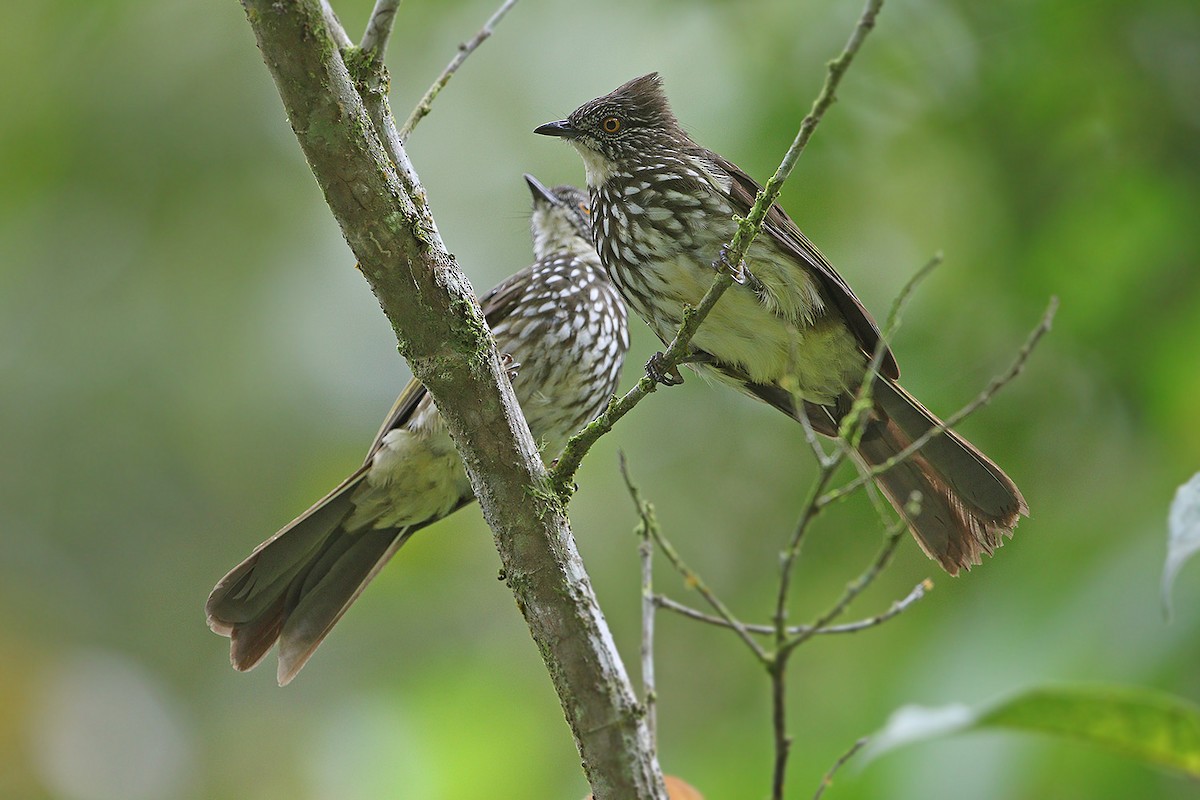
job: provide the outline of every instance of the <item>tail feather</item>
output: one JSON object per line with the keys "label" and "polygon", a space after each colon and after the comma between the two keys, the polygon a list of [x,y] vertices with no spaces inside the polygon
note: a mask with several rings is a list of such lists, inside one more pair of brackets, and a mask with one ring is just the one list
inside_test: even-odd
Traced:
{"label": "tail feather", "polygon": [[[981,561],[982,554],[992,554],[1013,531],[1021,515],[1028,515],[1028,506],[1016,486],[1000,468],[966,440],[950,430],[932,437],[921,449],[876,478],[882,492],[905,517],[921,548],[952,575]],[[888,379],[879,379],[874,390],[878,418],[869,425],[858,448],[861,455],[872,466],[882,465],[942,422],[902,388]],[[913,492],[920,492],[920,510],[914,517],[903,510]]]}
{"label": "tail feather", "polygon": [[281,592],[276,595],[274,603],[257,616],[244,622],[230,626],[228,634],[231,640],[230,659],[233,666],[240,671],[250,670],[260,663],[278,640],[286,615],[284,608],[287,596],[286,592]]}
{"label": "tail feather", "polygon": [[361,469],[306,512],[265,542],[216,585],[205,606],[210,629],[231,639],[231,662],[236,669],[244,671],[255,667],[278,641],[280,645],[279,683],[284,686],[295,676],[335,624],[388,559],[419,527],[372,529],[349,532],[342,525],[353,510],[352,495],[366,471]]}
{"label": "tail feather", "polygon": [[330,535],[342,522],[352,509],[351,495],[365,474],[365,468],[357,471],[309,509],[261,544],[243,561],[218,582],[207,600],[205,608],[209,627],[220,635],[231,636],[233,626],[247,623],[268,613],[298,574],[325,545]]}
{"label": "tail feather", "polygon": [[290,603],[291,609],[284,619],[279,634],[278,681],[281,686],[290,683],[333,627],[395,553],[416,531],[416,526],[404,528],[374,529],[348,533],[339,530],[334,535],[339,544],[349,541],[349,546],[340,547],[336,558],[323,558],[319,565],[323,573],[320,578],[303,580]]}
{"label": "tail feather", "polygon": [[[932,437],[919,451],[927,460],[933,463],[952,488],[972,506],[997,519],[1008,519],[1010,525],[1015,525],[1019,515],[1028,515],[1027,504],[1012,480],[994,462],[952,430]],[[904,432],[911,442],[942,422],[898,384],[882,379],[875,388],[876,403]]]}

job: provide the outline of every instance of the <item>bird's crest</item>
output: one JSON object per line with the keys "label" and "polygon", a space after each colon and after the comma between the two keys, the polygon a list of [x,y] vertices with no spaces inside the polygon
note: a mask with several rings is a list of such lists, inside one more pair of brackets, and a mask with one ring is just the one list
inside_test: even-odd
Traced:
{"label": "bird's crest", "polygon": [[668,128],[679,126],[663,90],[661,76],[655,71],[631,80],[596,101],[598,105],[603,104],[618,107],[630,117],[648,126]]}

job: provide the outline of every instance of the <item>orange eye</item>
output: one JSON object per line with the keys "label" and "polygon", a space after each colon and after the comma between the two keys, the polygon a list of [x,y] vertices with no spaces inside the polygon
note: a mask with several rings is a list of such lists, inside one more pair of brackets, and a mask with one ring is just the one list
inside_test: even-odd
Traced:
{"label": "orange eye", "polygon": [[622,124],[620,119],[615,116],[611,116],[604,119],[601,125],[602,128],[606,133],[613,134],[617,133],[621,128]]}
{"label": "orange eye", "polygon": [[590,210],[587,204],[582,202],[578,204],[579,209],[586,215],[590,215]]}

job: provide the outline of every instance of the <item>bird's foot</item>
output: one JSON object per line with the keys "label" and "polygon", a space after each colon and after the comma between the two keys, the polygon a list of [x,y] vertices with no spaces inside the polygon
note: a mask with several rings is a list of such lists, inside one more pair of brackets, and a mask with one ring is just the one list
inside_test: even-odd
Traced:
{"label": "bird's foot", "polygon": [[661,351],[653,354],[645,365],[646,373],[655,383],[670,386],[683,384],[684,380],[677,367],[673,365],[668,366],[664,355]]}
{"label": "bird's foot", "polygon": [[712,263],[712,267],[719,273],[728,274],[737,284],[749,287],[757,293],[762,289],[762,283],[747,269],[744,259],[735,265],[730,259],[727,245],[722,245],[716,258]]}
{"label": "bird's foot", "polygon": [[518,371],[521,366],[520,362],[516,362],[510,354],[503,352],[500,356],[501,365],[506,371],[510,382],[514,380],[518,377]]}
{"label": "bird's foot", "polygon": [[713,268],[718,272],[730,275],[737,284],[745,285],[749,277],[749,273],[745,268],[744,261],[735,264],[730,260],[729,255],[728,245],[722,245],[718,253],[717,257],[712,264]]}

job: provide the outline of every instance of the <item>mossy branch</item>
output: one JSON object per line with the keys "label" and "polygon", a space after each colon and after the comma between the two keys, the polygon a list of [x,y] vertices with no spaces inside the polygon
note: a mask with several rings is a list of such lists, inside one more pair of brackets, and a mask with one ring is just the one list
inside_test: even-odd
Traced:
{"label": "mossy branch", "polygon": [[[242,0],[295,134],[330,208],[393,329],[415,376],[428,387],[456,444],[496,543],[506,575],[554,682],[597,799],[663,800],[662,780],[638,706],[576,549],[559,498],[545,489],[547,476],[470,285],[442,244],[420,184],[385,108],[386,75],[371,76],[367,67],[381,64],[381,49],[395,4],[381,3],[386,20],[376,14],[375,43],[366,57],[355,49],[323,0]],[[358,89],[366,85],[367,105]]]}

